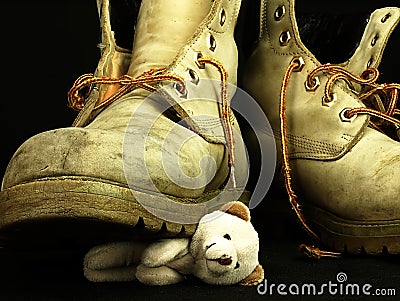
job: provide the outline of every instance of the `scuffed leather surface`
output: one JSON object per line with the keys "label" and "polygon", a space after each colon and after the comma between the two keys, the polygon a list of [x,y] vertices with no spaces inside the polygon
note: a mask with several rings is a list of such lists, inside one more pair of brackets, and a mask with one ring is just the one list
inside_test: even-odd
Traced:
{"label": "scuffed leather surface", "polygon": [[[26,142],[18,149],[10,163],[4,178],[3,189],[19,184],[46,177],[69,176],[85,176],[115,182],[119,185],[127,185],[122,164],[123,141],[127,124],[135,107],[142,102],[142,97],[136,97],[132,96],[123,98],[101,114],[86,128],[67,128],[50,131],[34,136]],[[136,113],[134,117],[140,125],[140,119],[148,120],[155,119],[160,115],[152,128],[146,147],[147,154],[145,159],[148,167],[150,176],[161,192],[179,197],[196,197],[201,195],[205,188],[192,190],[188,190],[173,184],[165,175],[160,155],[163,148],[163,155],[171,154],[171,160],[164,160],[175,166],[170,168],[178,168],[176,160],[173,160],[174,154],[179,153],[179,166],[187,176],[197,177],[201,172],[199,161],[205,156],[212,155],[221,169],[217,186],[226,178],[227,169],[220,165],[224,162],[224,145],[210,144],[200,137],[196,138],[190,130],[181,126],[177,126],[174,122],[159,113],[156,105],[145,102],[141,113]],[[190,136],[190,143],[186,143],[182,146],[174,143],[166,145],[164,141],[172,128],[177,140],[181,141]],[[149,188],[143,180],[143,175],[139,173],[136,177],[136,187],[145,190]],[[142,136],[144,131],[140,128],[136,128],[132,134]],[[203,177],[197,178],[200,183],[211,176],[204,172]],[[135,156],[135,147],[143,147],[143,145],[133,145],[131,152]],[[132,158],[133,162],[144,158]]]}

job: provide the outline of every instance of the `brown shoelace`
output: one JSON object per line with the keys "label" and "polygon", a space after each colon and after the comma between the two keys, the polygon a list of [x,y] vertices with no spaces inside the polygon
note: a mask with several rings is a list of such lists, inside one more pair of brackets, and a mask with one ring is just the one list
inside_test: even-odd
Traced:
{"label": "brown shoelace", "polygon": [[330,76],[325,87],[324,97],[328,102],[333,100],[333,95],[331,92],[334,84],[339,80],[343,80],[347,82],[351,88],[353,82],[361,85],[363,92],[356,92],[360,100],[363,101],[366,107],[350,108],[344,113],[345,117],[350,119],[355,116],[362,114],[367,114],[378,119],[376,120],[371,120],[370,125],[374,128],[384,133],[388,134],[388,127],[394,125],[396,129],[400,127],[400,120],[395,117],[395,115],[400,115],[400,111],[397,107],[400,89],[400,84],[376,84],[379,77],[379,71],[375,68],[368,68],[359,76],[353,74],[341,66],[329,64],[325,64],[314,69],[307,77],[307,85],[312,85],[317,74],[321,72],[327,72]]}
{"label": "brown shoelace", "polygon": [[[125,75],[119,78],[105,77],[96,77],[92,74],[84,74],[77,79],[68,93],[68,106],[77,111],[82,110],[85,104],[85,96],[89,93],[83,93],[84,90],[90,90],[96,84],[119,86],[119,88],[115,93],[105,100],[96,105],[93,110],[105,108],[125,94],[130,92],[137,88],[142,88],[150,92],[155,92],[159,89],[158,85],[162,82],[176,82],[175,88],[182,94],[186,93],[186,85],[185,81],[182,77],[175,75],[166,73],[166,68],[160,68],[158,69],[152,69],[136,77]],[[202,58],[198,58],[198,63],[202,65],[207,64],[214,66],[219,71],[221,84],[220,87],[220,93],[222,109],[222,120],[228,153],[228,162],[230,170],[230,180],[233,188],[236,188],[236,183],[234,171],[235,167],[235,161],[234,150],[235,144],[232,124],[230,117],[232,114],[228,92],[228,75],[222,64],[218,61],[212,58]]]}
{"label": "brown shoelace", "polygon": [[93,110],[95,110],[106,107],[118,99],[125,94],[137,88],[142,88],[151,92],[155,92],[156,88],[154,84],[164,81],[174,81],[180,83],[179,87],[185,88],[184,80],[176,75],[164,74],[165,68],[161,68],[159,69],[152,69],[143,73],[135,78],[128,75],[125,75],[119,78],[105,77],[96,77],[92,74],[84,74],[77,79],[68,93],[68,106],[77,111],[79,111],[83,109],[85,102],[85,95],[81,92],[85,89],[91,90],[91,87],[96,84],[113,85],[119,85],[120,87],[115,93],[105,100],[96,105]]}
{"label": "brown shoelace", "polygon": [[[358,94],[358,98],[365,103],[373,98],[378,103],[379,109],[369,107],[349,108],[344,112],[344,116],[349,119],[361,114],[367,114],[382,120],[385,122],[374,121],[370,122],[371,126],[385,133],[389,124],[393,124],[396,128],[400,127],[400,121],[393,116],[400,115],[397,105],[399,97],[400,84],[376,84],[379,74],[378,69],[370,68],[366,70],[359,76],[353,74],[341,66],[329,64],[325,64],[318,67],[309,73],[307,79],[306,86],[311,87],[315,86],[317,74],[323,72],[329,75],[324,92],[324,96],[327,102],[334,101],[334,95],[332,90],[335,83],[339,80],[345,80],[351,87],[353,83],[360,84],[364,92]],[[292,73],[301,71],[301,62],[299,58],[295,57],[291,62],[287,69],[282,83],[280,95],[280,114],[281,144],[283,156],[283,172],[285,181],[285,185],[291,205],[298,219],[303,227],[310,236],[318,241],[320,240],[318,235],[309,227],[303,214],[292,185],[290,162],[289,155],[287,134],[286,97],[288,86]],[[321,250],[315,247],[303,244],[299,247],[307,256],[318,259],[322,257],[339,257],[342,253]]]}

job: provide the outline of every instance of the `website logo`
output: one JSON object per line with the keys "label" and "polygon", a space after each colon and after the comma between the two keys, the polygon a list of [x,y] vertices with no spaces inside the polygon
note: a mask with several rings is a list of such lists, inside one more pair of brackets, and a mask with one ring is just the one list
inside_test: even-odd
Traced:
{"label": "website logo", "polygon": [[290,295],[297,296],[320,296],[324,295],[339,296],[396,296],[397,292],[395,288],[375,288],[371,283],[358,283],[350,282],[346,273],[341,272],[336,275],[336,279],[333,281],[331,280],[325,283],[320,284],[306,283],[277,284],[273,283],[269,283],[267,279],[266,279],[256,287],[259,295],[275,295],[286,296]]}

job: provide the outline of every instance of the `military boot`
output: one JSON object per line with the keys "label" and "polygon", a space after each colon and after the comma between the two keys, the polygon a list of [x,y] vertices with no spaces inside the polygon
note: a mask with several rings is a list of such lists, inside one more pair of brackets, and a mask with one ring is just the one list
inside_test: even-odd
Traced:
{"label": "military boot", "polygon": [[[87,74],[78,78],[68,95],[69,105],[80,112],[72,127],[45,132],[31,138],[19,148],[10,162],[3,180],[0,196],[0,228],[3,241],[18,242],[28,238],[37,242],[72,242],[96,244],[111,240],[142,239],[158,237],[185,236],[193,234],[197,222],[202,216],[234,198],[244,200],[243,192],[247,177],[247,161],[236,120],[229,106],[236,82],[237,50],[233,35],[241,0],[189,1],[142,1],[136,25],[132,54],[118,47],[118,34],[113,32],[113,1],[100,3],[102,18],[103,40],[102,44],[103,54],[95,74]],[[134,7],[134,3],[128,1],[129,7]],[[133,32],[135,22],[131,19]]]}
{"label": "military boot", "polygon": [[[386,127],[398,127],[400,123],[394,116],[400,85],[381,85],[377,83],[378,71],[373,67],[379,62],[388,37],[399,20],[400,12],[399,8],[388,8],[375,12],[358,48],[350,60],[342,64],[321,64],[302,42],[296,21],[294,0],[261,0],[260,34],[257,46],[249,59],[244,79],[244,87],[258,102],[268,117],[276,137],[279,166],[277,170],[287,191],[294,211],[309,234],[329,247],[341,252],[346,250],[352,253],[365,252],[370,254],[383,252],[400,253],[400,186],[396,180],[400,174],[400,144],[387,133]],[[371,105],[371,97],[379,102],[379,106]]]}

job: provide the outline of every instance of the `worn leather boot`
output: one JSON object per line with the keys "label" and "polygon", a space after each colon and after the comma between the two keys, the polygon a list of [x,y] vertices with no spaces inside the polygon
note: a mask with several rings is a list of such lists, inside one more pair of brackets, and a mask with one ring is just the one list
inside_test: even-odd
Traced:
{"label": "worn leather boot", "polygon": [[[302,42],[297,26],[293,0],[261,0],[261,27],[258,45],[249,59],[244,79],[244,87],[261,105],[268,118],[275,133],[278,152],[279,171],[293,208],[304,227],[310,235],[329,247],[340,252],[347,250],[351,253],[365,252],[371,254],[384,252],[400,253],[400,186],[396,180],[400,175],[400,143],[390,135],[400,124],[394,115],[400,85],[381,85],[377,84],[378,72],[372,68],[378,64],[389,35],[399,21],[400,12],[399,8],[388,8],[377,11],[373,14],[359,46],[350,60],[340,65],[321,64]],[[312,256],[335,255],[329,252],[315,252],[311,249]]]}
{"label": "worn leather boot", "polygon": [[4,242],[17,242],[29,238],[37,242],[50,243],[63,241],[90,244],[98,244],[106,241],[139,238],[185,236],[193,234],[198,220],[205,214],[233,198],[244,200],[245,196],[243,192],[247,177],[247,162],[237,123],[229,105],[236,81],[237,52],[233,34],[240,6],[240,0],[206,0],[189,2],[148,0],[141,4],[137,21],[132,55],[118,46],[118,33],[113,31],[113,1],[100,1],[103,36],[102,46],[103,54],[95,74],[84,75],[77,80],[69,93],[69,105],[80,112],[72,127],[45,132],[31,138],[19,148],[10,162],[3,180],[0,196],[0,235]]}

